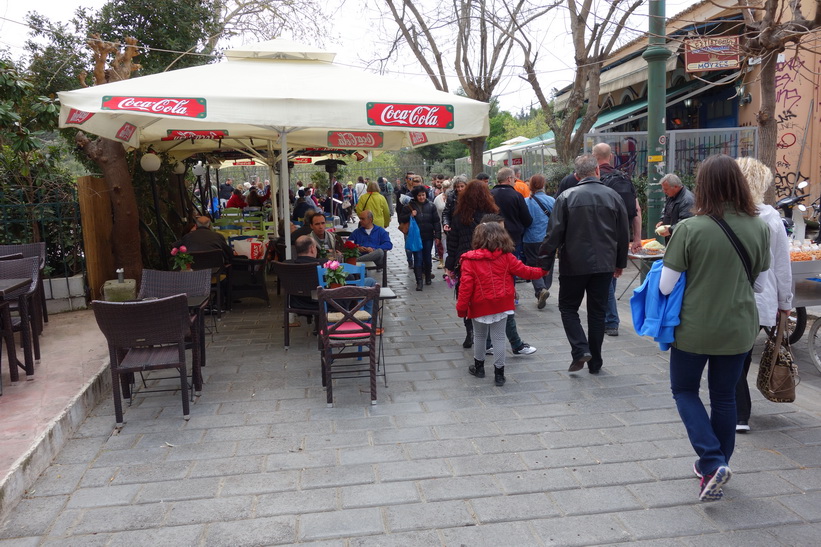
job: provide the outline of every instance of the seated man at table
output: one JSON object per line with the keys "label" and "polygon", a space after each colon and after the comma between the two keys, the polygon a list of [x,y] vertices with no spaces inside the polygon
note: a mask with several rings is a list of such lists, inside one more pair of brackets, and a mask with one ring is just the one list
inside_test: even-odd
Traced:
{"label": "seated man at table", "polygon": [[292,245],[295,245],[298,238],[305,235],[309,235],[311,232],[311,220],[315,214],[317,214],[315,210],[310,209],[305,212],[304,216],[304,220],[302,226],[291,232],[291,241]]}
{"label": "seated man at table", "polygon": [[[314,240],[311,236],[302,236],[297,239],[295,246],[296,258],[285,261],[286,263],[307,264],[313,263],[317,265],[322,265],[326,260],[318,258],[318,248]],[[305,297],[293,296],[291,301],[294,306],[306,309],[316,309],[318,302]],[[373,278],[365,277],[364,282],[364,287],[371,287],[377,283]],[[372,304],[370,303],[363,308],[367,313],[372,313]]]}
{"label": "seated man at table", "polygon": [[326,218],[321,214],[316,214],[311,219],[310,223],[311,233],[309,234],[318,248],[318,257],[330,259],[333,258],[338,259],[342,257],[335,250],[336,240],[334,236],[331,232],[326,231]]}
{"label": "seated man at table", "polygon": [[368,261],[374,261],[380,269],[384,266],[384,262],[387,251],[391,250],[393,246],[388,232],[383,228],[374,224],[374,219],[373,212],[369,210],[365,210],[360,216],[360,220],[359,227],[352,232],[347,240],[356,243],[361,254],[357,260],[361,262]]}
{"label": "seated man at table", "polygon": [[188,251],[203,251],[220,250],[224,253],[226,263],[230,263],[233,253],[225,237],[211,230],[211,219],[206,216],[201,216],[196,218],[196,222],[195,229],[187,233],[178,241],[172,244],[175,248],[184,245]]}

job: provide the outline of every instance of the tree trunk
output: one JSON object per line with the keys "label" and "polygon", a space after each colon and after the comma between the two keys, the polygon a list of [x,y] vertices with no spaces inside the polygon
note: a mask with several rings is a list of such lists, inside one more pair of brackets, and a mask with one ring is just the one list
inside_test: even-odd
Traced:
{"label": "tree trunk", "polygon": [[77,144],[100,168],[110,191],[113,221],[112,234],[114,260],[117,268],[124,268],[126,278],[136,279],[139,287],[142,270],[141,242],[137,202],[123,146],[116,141],[100,137],[92,141],[81,131],[75,138]]}
{"label": "tree trunk", "polygon": [[[758,159],[775,173],[776,156],[778,137],[778,129],[775,117],[777,55],[775,51],[763,56],[760,76],[761,108],[756,116],[758,121],[759,131]],[[764,202],[770,204],[775,203],[776,193],[773,183],[764,195]]]}
{"label": "tree trunk", "polygon": [[471,160],[471,172],[466,174],[469,180],[473,179],[479,173],[485,170],[483,162],[483,155],[486,139],[485,137],[477,137],[472,139],[467,139],[462,142],[468,146]]}

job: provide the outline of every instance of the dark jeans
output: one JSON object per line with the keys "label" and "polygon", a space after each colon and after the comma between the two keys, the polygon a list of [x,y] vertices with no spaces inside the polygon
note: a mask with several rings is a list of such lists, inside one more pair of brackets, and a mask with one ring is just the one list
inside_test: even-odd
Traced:
{"label": "dark jeans", "polygon": [[[524,242],[523,245],[525,260],[526,265],[534,267],[540,267],[538,255],[541,243],[532,243]],[[532,284],[537,297],[542,289],[550,289],[552,285],[553,275],[553,269],[548,274],[538,279],[532,280]]]}
{"label": "dark jeans", "polygon": [[413,252],[413,260],[414,268],[422,268],[423,272],[427,274],[430,274],[432,270],[432,258],[431,253],[434,241],[432,240],[422,240],[422,250]]}
{"label": "dark jeans", "polygon": [[748,422],[751,414],[751,398],[747,378],[752,359],[752,350],[746,354],[740,376],[736,386],[735,393],[737,416],[737,421],[743,421]]}
{"label": "dark jeans", "polygon": [[[599,273],[595,274],[572,276],[559,276],[560,284],[558,305],[567,339],[571,346],[571,354],[574,360],[580,358],[586,353],[590,353],[592,358],[587,366],[594,370],[602,365],[601,348],[604,336],[604,325],[609,286],[612,278],[612,273]],[[588,332],[586,336],[580,320],[578,310],[586,294],[587,300]]]}
{"label": "dark jeans", "polygon": [[608,292],[608,296],[607,307],[605,317],[605,328],[611,328],[618,329],[619,325],[619,320],[616,297],[615,296],[617,278],[613,277]]}
{"label": "dark jeans", "polygon": [[[682,421],[687,431],[690,442],[699,458],[698,469],[705,475],[713,473],[720,466],[728,464],[734,450],[737,420],[736,415],[735,389],[741,374],[746,353],[734,355],[711,355],[691,353],[671,347],[670,367],[671,389]],[[708,387],[711,411],[709,416],[699,396],[699,391],[702,372],[708,362]]]}

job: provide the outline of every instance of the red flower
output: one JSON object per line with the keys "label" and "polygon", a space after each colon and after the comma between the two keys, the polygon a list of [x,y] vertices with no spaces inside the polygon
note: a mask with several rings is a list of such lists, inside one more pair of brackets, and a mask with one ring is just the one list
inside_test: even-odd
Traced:
{"label": "red flower", "polygon": [[357,247],[356,243],[353,242],[349,240],[345,242],[344,247],[348,249],[353,249],[357,248]]}

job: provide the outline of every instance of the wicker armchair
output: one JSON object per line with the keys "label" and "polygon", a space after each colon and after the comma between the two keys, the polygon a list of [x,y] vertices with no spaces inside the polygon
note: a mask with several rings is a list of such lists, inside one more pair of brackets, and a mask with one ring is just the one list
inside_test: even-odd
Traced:
{"label": "wicker armchair", "polygon": [[23,258],[39,257],[39,278],[37,290],[37,298],[42,313],[38,316],[41,322],[38,326],[39,331],[42,332],[42,321],[48,322],[48,315],[45,297],[43,277],[46,263],[46,246],[45,242],[40,242],[36,243],[0,245],[0,255],[17,254],[21,254]]}
{"label": "wicker armchair", "polygon": [[[179,294],[183,294],[190,297],[210,297],[211,281],[211,273],[207,270],[198,270],[174,272],[144,269],[138,299],[143,300],[147,298],[163,298]],[[186,349],[192,349],[192,360],[199,364],[192,372],[199,372],[197,368],[206,366],[204,319],[204,308],[211,299],[207,298],[195,311],[191,318],[191,335],[186,337]],[[195,387],[194,394],[198,394],[201,377],[198,373],[194,382]]]}
{"label": "wicker armchair", "polygon": [[107,340],[109,349],[116,422],[118,428],[124,426],[121,395],[130,400],[133,396],[131,388],[135,374],[158,369],[177,369],[179,373],[184,420],[189,420],[189,407],[185,352],[185,336],[191,330],[186,296],[181,294],[162,299],[136,302],[114,302],[94,301],[92,305],[97,323]]}
{"label": "wicker armchair", "polygon": [[290,339],[289,313],[312,317],[319,317],[319,307],[299,307],[297,301],[290,298],[298,295],[304,301],[312,298],[312,291],[316,290],[319,284],[317,273],[317,267],[315,263],[302,264],[283,262],[273,262],[272,267],[284,291],[283,324],[285,330],[284,349],[289,350]]}
{"label": "wicker armchair", "polygon": [[[15,260],[0,261],[0,278],[27,278],[32,279],[28,286],[7,294],[6,299],[9,303],[10,309],[17,314],[12,317],[12,331],[21,333],[21,344],[23,348],[26,375],[29,380],[33,379],[34,371],[34,360],[40,360],[39,332],[37,328],[40,318],[41,309],[36,297],[39,284],[40,263],[37,256]],[[14,370],[11,377],[12,381],[17,381],[18,373]]]}
{"label": "wicker armchair", "polygon": [[[216,295],[217,309],[218,316],[221,320],[224,300],[226,309],[231,309],[231,285],[230,280],[231,268],[230,264],[226,264],[224,252],[217,250],[210,251],[191,251],[189,254],[193,257],[192,270],[208,270],[212,273],[211,282],[211,291]],[[226,287],[226,295],[223,294],[223,287]]]}
{"label": "wicker armchair", "polygon": [[[333,406],[333,379],[369,376],[370,384],[371,404],[376,404],[377,397],[376,382],[378,363],[378,351],[376,330],[379,310],[378,302],[380,291],[379,284],[368,288],[347,285],[336,289],[317,288],[317,296],[320,309],[329,311],[319,315],[319,330],[323,384],[325,386],[328,406]],[[370,320],[362,319],[359,313],[368,302],[372,303],[374,312]],[[354,359],[351,363],[338,363],[344,359]],[[333,312],[335,320],[328,319]],[[367,363],[361,360],[362,356],[367,358]]]}

